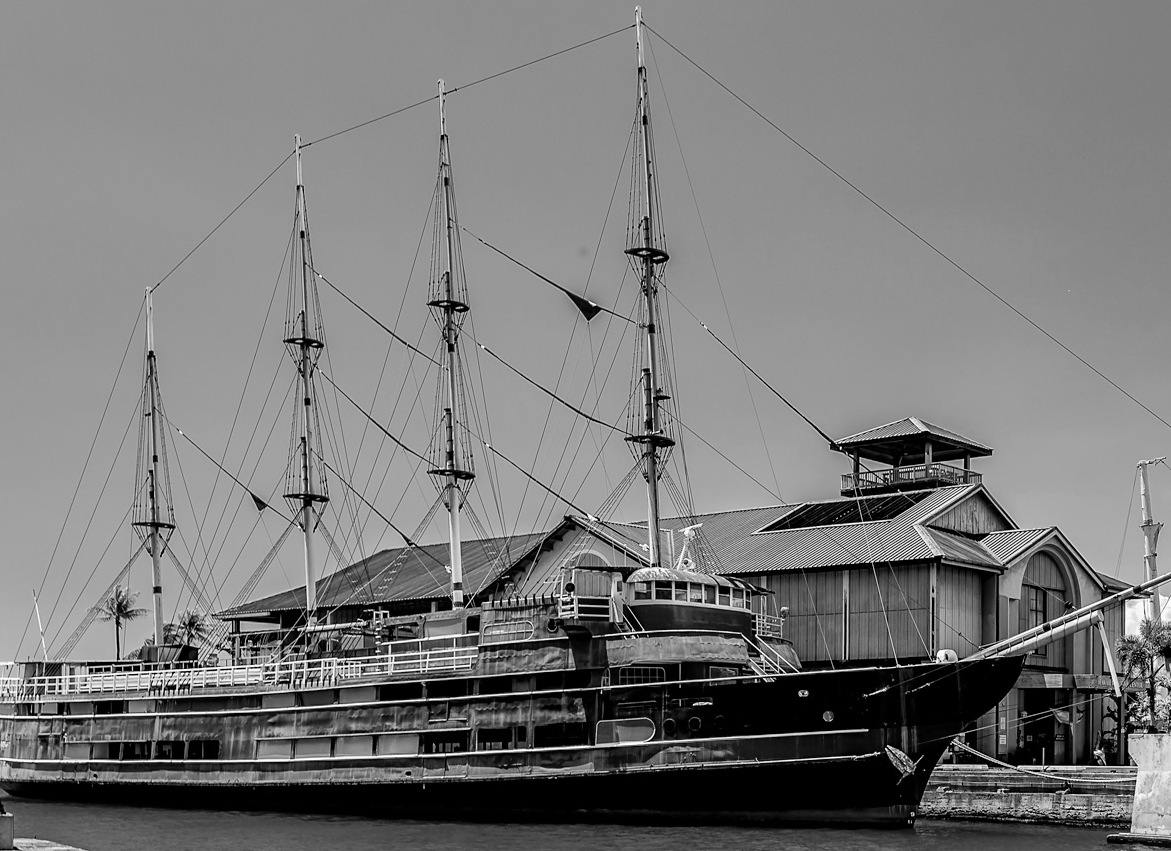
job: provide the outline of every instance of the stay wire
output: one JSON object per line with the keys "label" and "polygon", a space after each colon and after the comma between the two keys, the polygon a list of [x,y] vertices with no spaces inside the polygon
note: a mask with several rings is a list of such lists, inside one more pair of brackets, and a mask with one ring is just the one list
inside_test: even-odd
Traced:
{"label": "stay wire", "polygon": [[1044,328],[936,246],[875,199],[784,130],[647,24],[648,29],[715,84],[755,115],[787,139],[940,258],[999,302],[1005,307],[1131,401],[1170,429],[1171,422],[1161,416]]}
{"label": "stay wire", "polygon": [[[111,404],[116,387],[135,337],[138,325],[141,320],[145,303],[144,298],[137,315],[112,384],[80,474],[44,573],[36,597],[41,597],[50,572],[89,465],[100,433]],[[34,609],[30,611],[17,646],[18,655],[34,615]]]}
{"label": "stay wire", "polygon": [[209,232],[169,271],[157,282],[152,286],[152,291],[156,290],[166,281],[200,248],[249,200],[279,171],[281,167],[293,157],[294,152],[290,152],[275,168],[258,184]]}
{"label": "stay wire", "polygon": [[[634,25],[629,25],[622,28],[540,57],[447,90],[446,94],[450,95],[459,91],[497,78],[592,44],[623,32]],[[344,134],[357,130],[432,102],[437,99],[438,95],[432,96],[384,114],[302,144],[302,149],[318,143],[333,139]]]}

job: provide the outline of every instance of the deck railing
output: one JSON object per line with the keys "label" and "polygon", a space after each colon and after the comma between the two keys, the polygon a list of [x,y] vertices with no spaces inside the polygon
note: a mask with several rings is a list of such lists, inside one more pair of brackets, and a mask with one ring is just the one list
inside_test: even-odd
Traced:
{"label": "deck railing", "polygon": [[23,678],[15,677],[0,678],[0,702],[41,701],[80,695],[122,695],[126,694],[165,695],[189,692],[193,690],[265,685],[294,688],[331,686],[349,680],[385,675],[451,672],[472,669],[479,647],[467,645],[467,636],[453,636],[445,639],[427,639],[422,650],[418,640],[389,644],[385,652],[366,657],[277,660],[269,663],[219,667],[112,669],[103,671],[87,671],[56,676]]}
{"label": "deck railing", "polygon": [[783,630],[785,619],[778,616],[761,613],[755,613],[754,618],[755,631],[758,636],[779,639],[784,637]]}
{"label": "deck railing", "polygon": [[850,473],[842,475],[841,491],[846,492],[879,488],[893,488],[930,482],[943,482],[949,484],[979,484],[982,480],[982,474],[945,464],[932,462],[928,464],[912,465],[873,471],[860,471],[856,474]]}

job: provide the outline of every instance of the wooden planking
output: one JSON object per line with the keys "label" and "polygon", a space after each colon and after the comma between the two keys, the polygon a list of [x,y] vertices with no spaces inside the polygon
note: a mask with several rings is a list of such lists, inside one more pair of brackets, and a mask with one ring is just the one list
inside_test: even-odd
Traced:
{"label": "wooden planking", "polygon": [[785,627],[785,637],[792,642],[799,658],[808,662],[821,662],[841,659],[842,635],[842,575],[840,571],[800,572],[779,573],[742,577],[772,591],[777,607],[788,606],[790,611]]}
{"label": "wooden planking", "polygon": [[982,594],[984,577],[978,572],[947,565],[938,567],[936,630],[937,640],[936,649],[953,649],[962,658],[978,648],[981,640]]}
{"label": "wooden planking", "polygon": [[1010,525],[995,506],[982,494],[978,494],[963,501],[939,517],[932,520],[931,526],[972,535],[981,535],[1011,529]]}
{"label": "wooden planking", "polygon": [[849,630],[848,651],[850,660],[888,659],[895,655],[899,658],[923,658],[929,655],[928,647],[930,632],[930,566],[925,564],[894,568],[886,566],[849,571]]}

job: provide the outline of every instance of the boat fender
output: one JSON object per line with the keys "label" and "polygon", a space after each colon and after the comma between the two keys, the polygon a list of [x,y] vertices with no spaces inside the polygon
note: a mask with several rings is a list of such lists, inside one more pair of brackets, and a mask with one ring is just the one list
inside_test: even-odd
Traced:
{"label": "boat fender", "polygon": [[550,618],[546,624],[546,628],[549,633],[555,633],[561,628],[562,624],[561,620],[557,618]]}
{"label": "boat fender", "polygon": [[665,736],[674,736],[677,729],[677,722],[672,718],[667,718],[663,720],[662,728]]}
{"label": "boat fender", "polygon": [[688,728],[692,733],[696,733],[700,731],[703,725],[702,719],[698,716],[691,716],[688,720]]}
{"label": "boat fender", "polygon": [[936,661],[942,663],[953,663],[958,661],[958,654],[953,649],[942,649],[936,652]]}

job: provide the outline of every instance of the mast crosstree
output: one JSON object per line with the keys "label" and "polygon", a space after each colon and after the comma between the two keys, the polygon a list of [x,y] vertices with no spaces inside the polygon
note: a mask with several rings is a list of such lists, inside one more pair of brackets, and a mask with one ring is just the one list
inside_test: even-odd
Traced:
{"label": "mast crosstree", "polygon": [[146,307],[146,344],[145,379],[142,399],[143,415],[140,425],[136,485],[132,525],[151,555],[154,640],[156,647],[163,644],[164,623],[162,605],[161,559],[175,528],[175,520],[167,461],[165,433],[160,422],[165,418],[159,384],[154,342],[153,313],[153,288],[147,288],[145,297]]}
{"label": "mast crosstree", "polygon": [[467,411],[459,338],[464,318],[470,309],[464,273],[446,124],[444,82],[438,80],[438,95],[440,114],[439,166],[434,207],[433,245],[428,304],[433,317],[441,329],[444,352],[437,398],[437,420],[443,419],[432,442],[429,473],[437,478],[448,513],[450,549],[451,595],[454,609],[464,606],[462,558],[460,531],[460,512],[464,499],[461,483],[471,481],[475,476],[470,448],[461,448],[460,431],[466,421]]}
{"label": "mast crosstree", "polygon": [[635,273],[639,275],[642,295],[639,324],[643,331],[635,358],[635,378],[642,386],[642,406],[630,405],[627,440],[636,458],[641,460],[647,485],[649,562],[653,566],[662,566],[659,481],[675,441],[670,432],[673,418],[668,407],[672,395],[664,389],[662,367],[666,352],[657,324],[659,314],[658,291],[664,266],[669,259],[662,230],[651,125],[647,73],[644,56],[644,37],[641,8],[636,6],[635,17],[638,58],[638,108],[633,162],[631,217],[626,250]]}
{"label": "mast crosstree", "polygon": [[284,344],[298,371],[298,394],[295,398],[293,422],[284,496],[303,530],[306,589],[306,621],[309,628],[316,625],[316,567],[314,559],[315,506],[329,502],[322,450],[316,368],[325,346],[325,337],[307,219],[305,193],[302,176],[301,137],[295,135],[296,188],[295,234],[290,265]]}

